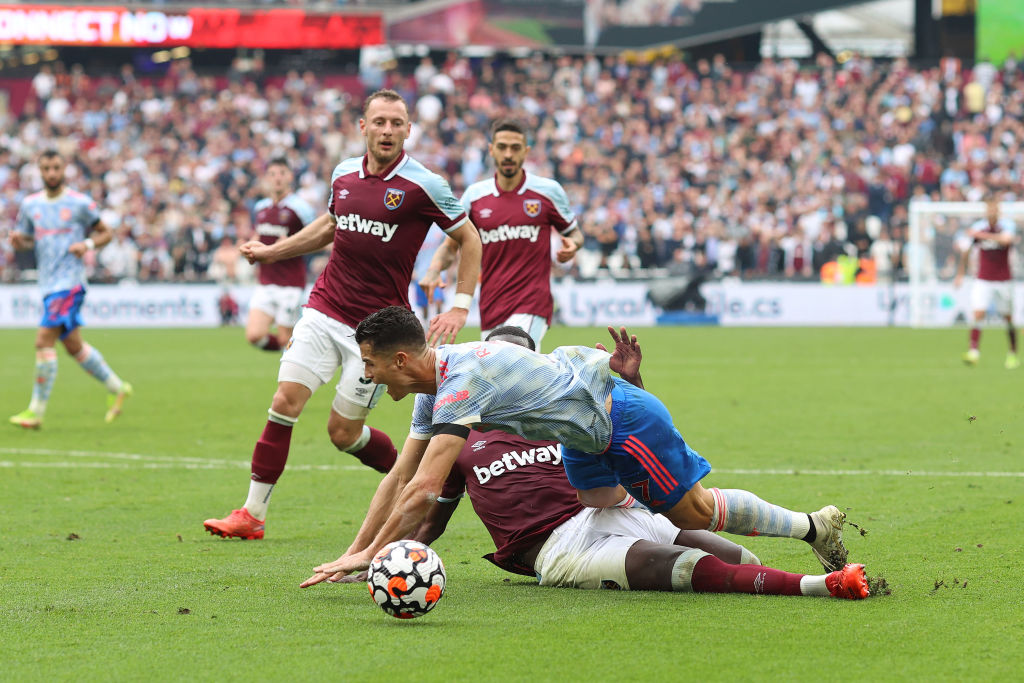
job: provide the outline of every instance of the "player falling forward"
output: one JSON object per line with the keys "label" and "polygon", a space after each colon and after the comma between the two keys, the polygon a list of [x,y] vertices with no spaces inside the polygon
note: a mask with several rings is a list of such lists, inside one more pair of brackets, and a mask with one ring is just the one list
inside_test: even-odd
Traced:
{"label": "player falling forward", "polygon": [[[299,256],[270,263],[260,263],[258,269],[259,284],[255,289],[249,304],[249,311],[245,332],[247,341],[255,347],[268,351],[278,351],[286,345],[299,318],[306,281],[306,262]],[[293,173],[287,161],[278,157],[268,163],[264,179],[269,195],[258,201],[253,209],[258,242],[269,245],[296,233],[316,218],[314,209],[304,200],[292,191]],[[276,334],[271,334],[271,328],[276,323]]]}
{"label": "player falling forward", "polygon": [[[471,504],[491,536],[497,551],[485,557],[508,572],[537,577],[540,585],[564,587],[824,596],[859,599],[869,596],[863,565],[849,565],[827,575],[799,575],[761,566],[759,560],[747,549],[707,531],[681,531],[664,518],[639,507],[628,493],[618,505],[608,508],[583,508],[561,465],[558,444],[547,441],[531,441],[495,430],[486,432],[471,431],[435,504],[413,538],[429,545],[443,533],[462,496],[468,492]],[[610,330],[618,352],[624,357],[623,378],[640,387],[640,346]],[[534,348],[531,337],[518,327],[499,327],[490,334],[487,341],[504,341]],[[406,448],[424,447],[432,434],[413,433]],[[364,527],[347,554],[353,554],[373,537]],[[328,574],[316,574],[301,585],[305,588],[327,578]],[[385,477],[385,488],[398,473],[397,468]],[[359,578],[335,576],[335,580],[347,582]]]}
{"label": "player falling forward", "polygon": [[112,231],[100,219],[96,201],[67,187],[65,183],[65,160],[57,151],[47,150],[38,157],[38,164],[45,190],[26,196],[20,205],[15,229],[9,240],[15,250],[35,248],[39,283],[43,293],[43,316],[38,328],[35,343],[36,353],[35,376],[29,408],[9,418],[11,423],[24,428],[37,429],[41,427],[57,373],[58,362],[55,347],[58,339],[86,372],[105,385],[110,395],[105,420],[111,423],[121,412],[125,398],[133,393],[131,385],[118,377],[109,366],[100,352],[83,340],[79,329],[83,324],[81,312],[86,290],[85,268],[82,259],[86,253],[102,247],[112,240]]}
{"label": "player falling forward", "polygon": [[373,554],[389,541],[403,538],[416,529],[437,496],[472,428],[497,429],[533,440],[558,440],[562,445],[563,466],[583,505],[608,508],[622,501],[624,487],[647,508],[663,514],[679,529],[794,538],[806,541],[828,572],[844,566],[847,555],[840,533],[846,514],[831,505],[811,514],[797,513],[766,502],[746,490],[706,489],[699,482],[711,469],[707,461],[685,444],[665,407],[656,397],[610,374],[622,370],[623,354],[577,346],[561,347],[546,356],[507,343],[485,342],[428,348],[416,316],[406,310],[391,306],[363,319],[356,331],[368,379],[385,384],[394,401],[417,392],[412,432],[432,435],[426,446],[411,450],[398,460],[402,476],[411,478],[401,491],[378,489],[367,517],[367,529],[380,529],[365,550],[316,569],[325,573],[366,569]]}
{"label": "player falling forward", "polygon": [[970,333],[969,348],[963,357],[964,362],[972,366],[977,364],[980,358],[981,324],[989,307],[993,306],[1006,322],[1009,346],[1005,362],[1006,369],[1015,369],[1021,365],[1016,352],[1016,332],[1012,316],[1013,304],[1013,286],[1010,265],[1010,250],[1017,240],[1016,226],[1012,221],[999,217],[999,203],[997,198],[990,198],[986,204],[986,218],[975,222],[960,241],[961,256],[958,262],[954,284],[958,289],[961,284],[972,248],[978,247],[978,271],[970,295],[973,323]]}
{"label": "player falling forward", "polygon": [[[551,290],[551,233],[558,232],[562,244],[556,255],[559,262],[569,262],[584,242],[564,189],[556,181],[528,173],[522,168],[530,150],[524,125],[510,119],[501,119],[492,124],[489,150],[497,169],[495,176],[473,184],[463,193],[462,204],[479,231],[483,245],[482,274],[479,304],[483,339],[498,326],[511,325],[527,330],[538,349],[551,321],[553,306]],[[447,241],[438,250],[421,284],[428,290],[439,284],[439,276],[455,259],[455,245]]]}
{"label": "player falling forward", "polygon": [[367,97],[359,127],[366,141],[367,155],[342,161],[333,172],[327,212],[295,234],[270,245],[255,240],[242,245],[241,251],[251,262],[272,263],[322,249],[333,241],[333,252],[317,281],[282,358],[269,418],[253,452],[249,493],[244,505],[223,519],[207,519],[203,526],[213,534],[224,537],[263,538],[270,495],[287,462],[292,429],[310,396],[342,368],[327,428],[333,444],[379,472],[388,472],[398,454],[386,433],[366,426],[364,421],[384,389],[365,379],[353,329],[361,319],[384,304],[409,307],[408,294],[414,260],[429,228],[436,222],[462,248],[454,306],[430,322],[431,341],[451,341],[464,325],[479,272],[480,244],[478,235],[445,180],[406,155],[403,149],[410,127],[407,104],[395,91],[381,90]]}

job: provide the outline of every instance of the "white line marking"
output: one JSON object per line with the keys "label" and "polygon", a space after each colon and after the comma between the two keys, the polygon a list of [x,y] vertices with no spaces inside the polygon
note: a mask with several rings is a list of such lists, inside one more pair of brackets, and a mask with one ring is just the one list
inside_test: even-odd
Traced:
{"label": "white line marking", "polygon": [[[78,462],[0,461],[0,468],[26,467],[32,468],[163,469],[245,469],[250,467],[250,461],[213,459],[185,456],[165,456],[114,452],[23,448],[0,448],[0,454],[48,456],[107,459],[122,461],[114,463],[98,462]],[[993,478],[1024,478],[1024,472],[992,471],[921,471],[896,469],[878,470],[762,469],[731,468],[713,468],[712,474],[768,476],[897,476],[968,478],[972,477]],[[287,469],[294,471],[364,471],[368,468],[361,465],[311,464],[290,464]]]}
{"label": "white line marking", "polygon": [[717,469],[713,468],[711,473],[747,475],[801,475],[824,476],[892,476],[937,477],[985,477],[1008,478],[1024,478],[1024,472],[974,471],[966,471],[962,472],[950,471],[881,470],[842,470],[790,469]]}
{"label": "white line marking", "polygon": [[[165,456],[142,454],[113,452],[24,448],[0,448],[0,455],[25,455],[109,459],[122,462],[113,463],[97,462],[75,462],[0,461],[0,468],[23,467],[140,469],[248,469],[251,465],[251,461],[213,459],[185,456]],[[331,465],[294,464],[287,468],[296,471],[360,471],[368,469],[361,465]]]}

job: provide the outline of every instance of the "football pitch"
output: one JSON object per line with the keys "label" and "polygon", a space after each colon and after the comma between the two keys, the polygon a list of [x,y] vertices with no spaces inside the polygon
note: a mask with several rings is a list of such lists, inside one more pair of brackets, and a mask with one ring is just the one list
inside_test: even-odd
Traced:
{"label": "football pitch", "polygon": [[[297,587],[316,564],[338,557],[354,536],[380,477],[332,447],[325,431],[333,387],[317,392],[296,426],[288,468],[275,491],[264,541],[223,540],[206,534],[201,522],[241,506],[247,492],[249,459],[276,384],[277,356],[247,348],[241,330],[86,330],[85,336],[136,389],[119,421],[107,426],[103,388],[64,354],[43,430],[34,433],[0,424],[0,680],[80,680],[425,680],[600,681],[896,679],[1013,680],[1024,665],[1024,557],[1019,534],[1024,511],[1024,370],[1004,371],[1005,333],[986,330],[979,367],[966,369],[958,360],[967,340],[965,330],[640,328],[645,385],[666,402],[686,440],[714,466],[704,485],[749,489],[769,501],[808,512],[834,502],[860,527],[844,530],[851,558],[888,583],[891,593],[856,602],[820,598],[642,593],[540,588],[527,578],[502,572],[480,557],[494,547],[466,501],[434,546],[447,566],[447,591],[434,612],[413,621],[393,620],[372,603],[364,584]],[[0,332],[0,413],[4,418],[25,408],[31,390],[34,330]],[[807,574],[822,571],[805,543],[784,539],[733,537],[774,567]],[[386,396],[370,420],[400,445],[407,433],[411,399],[395,405]],[[544,345],[608,343],[604,329],[554,328]]]}

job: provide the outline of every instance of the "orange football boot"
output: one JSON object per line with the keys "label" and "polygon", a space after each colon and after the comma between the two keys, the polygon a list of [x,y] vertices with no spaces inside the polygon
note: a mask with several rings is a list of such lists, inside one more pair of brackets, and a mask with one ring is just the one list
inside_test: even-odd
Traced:
{"label": "orange football boot", "polygon": [[211,534],[227,538],[240,538],[250,540],[256,540],[264,538],[265,523],[253,517],[246,509],[236,509],[227,517],[223,519],[209,519],[204,522],[204,526]]}
{"label": "orange football boot", "polygon": [[867,598],[870,594],[863,564],[847,564],[841,570],[830,573],[826,577],[826,586],[833,597],[855,600]]}

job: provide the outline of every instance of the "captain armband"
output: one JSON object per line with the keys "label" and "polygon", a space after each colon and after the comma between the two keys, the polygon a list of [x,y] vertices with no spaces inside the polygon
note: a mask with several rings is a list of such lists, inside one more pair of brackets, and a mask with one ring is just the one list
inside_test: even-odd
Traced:
{"label": "captain armband", "polygon": [[444,423],[437,426],[434,435],[449,434],[467,440],[470,433],[470,428],[466,426],[452,423]]}

